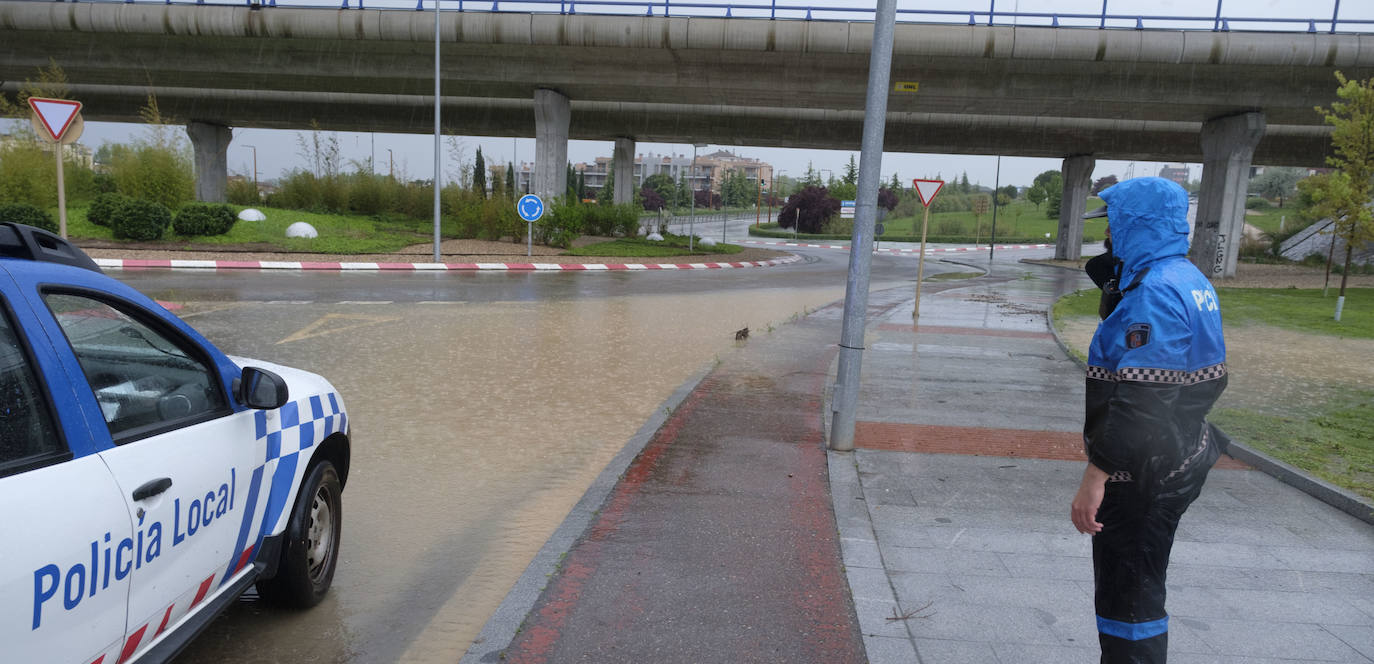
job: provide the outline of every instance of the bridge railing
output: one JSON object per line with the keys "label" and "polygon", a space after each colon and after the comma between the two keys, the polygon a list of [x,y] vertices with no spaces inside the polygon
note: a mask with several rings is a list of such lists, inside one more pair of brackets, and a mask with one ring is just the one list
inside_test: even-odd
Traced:
{"label": "bridge railing", "polygon": [[[755,0],[751,2],[708,2],[684,0],[227,0],[93,0],[103,2],[247,6],[263,8],[278,7],[336,9],[433,10],[435,1],[442,1],[440,10],[462,12],[621,15],[676,17],[762,18],[774,20],[836,21],[872,21],[874,8],[802,4],[772,0]],[[1225,0],[1217,0],[1215,12],[1204,15],[1164,15],[1123,13],[1109,10],[1109,0],[1103,0],[1100,12],[998,11],[997,0],[986,0],[988,8],[944,9],[897,8],[897,22],[999,26],[1035,26],[1077,28],[1153,30],[1258,31],[1324,33],[1374,33],[1374,8],[1357,6],[1355,15],[1341,16],[1341,0],[1331,0],[1331,14],[1318,16],[1237,16],[1223,13]],[[966,0],[965,7],[984,6],[980,0]]]}

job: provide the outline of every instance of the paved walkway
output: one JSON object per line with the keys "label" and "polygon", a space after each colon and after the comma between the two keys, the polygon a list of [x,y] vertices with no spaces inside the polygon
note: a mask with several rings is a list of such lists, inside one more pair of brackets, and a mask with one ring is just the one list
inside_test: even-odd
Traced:
{"label": "paved walkway", "polygon": [[[694,387],[676,396],[661,421],[650,423],[554,537],[468,653],[468,662],[625,662],[1092,662],[1097,660],[1089,539],[1073,531],[1067,509],[1084,464],[1080,444],[1082,372],[1049,335],[1044,312],[1058,293],[1083,286],[1078,274],[1038,266],[1000,264],[987,279],[924,286],[919,329],[912,326],[912,293],[906,289],[877,292],[871,297],[855,453],[823,453],[822,402],[831,382],[841,308],[833,305],[769,334],[757,334]],[[1374,662],[1374,528],[1234,460],[1224,460],[1179,528],[1170,574],[1171,662]]]}

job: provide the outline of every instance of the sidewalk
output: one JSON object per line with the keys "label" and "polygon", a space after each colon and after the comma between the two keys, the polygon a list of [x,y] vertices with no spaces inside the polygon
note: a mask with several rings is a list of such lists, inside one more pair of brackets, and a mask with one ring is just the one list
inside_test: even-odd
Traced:
{"label": "sidewalk", "polygon": [[[1057,294],[1083,285],[1078,274],[1039,266],[1000,265],[984,280],[924,285],[919,333],[912,327],[912,294],[906,288],[872,293],[854,453],[823,451],[823,396],[832,382],[841,311],[837,303],[770,334],[759,334],[669,403],[673,410],[641,432],[535,561],[462,662],[705,662],[1096,662],[1089,539],[1075,533],[1067,509],[1083,467],[1081,447],[1082,370],[1064,355],[1048,331],[1044,312]],[[1374,528],[1261,473],[1226,458],[1179,527],[1170,573],[1171,662],[1374,662]]]}

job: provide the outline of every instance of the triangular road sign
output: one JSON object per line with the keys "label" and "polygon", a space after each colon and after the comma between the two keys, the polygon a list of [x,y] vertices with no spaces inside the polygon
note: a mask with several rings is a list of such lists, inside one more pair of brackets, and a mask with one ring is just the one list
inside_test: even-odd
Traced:
{"label": "triangular road sign", "polygon": [[924,206],[929,207],[934,198],[944,183],[943,181],[935,180],[914,179],[913,183]]}
{"label": "triangular road sign", "polygon": [[83,106],[80,102],[58,99],[30,97],[27,102],[38,117],[41,124],[52,140],[59,141],[70,126]]}

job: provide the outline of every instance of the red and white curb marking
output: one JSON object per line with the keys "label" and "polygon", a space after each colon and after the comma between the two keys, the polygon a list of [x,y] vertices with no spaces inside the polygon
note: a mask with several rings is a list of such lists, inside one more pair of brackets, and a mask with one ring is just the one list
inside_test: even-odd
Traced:
{"label": "red and white curb marking", "polygon": [[94,259],[99,267],[115,269],[203,269],[226,270],[299,270],[322,271],[465,271],[488,270],[553,272],[562,271],[641,271],[664,270],[719,269],[768,267],[801,261],[799,255],[765,261],[690,263],[667,264],[663,263],[588,264],[572,263],[397,263],[351,262],[227,261],[166,259],[155,260],[135,259]]}
{"label": "red and white curb marking", "polygon": [[[744,241],[743,244],[782,246],[808,248],[841,249],[848,250],[850,245],[830,245],[784,242]],[[979,252],[988,250],[988,246],[974,246],[970,247],[949,247],[927,248],[925,253],[958,252]],[[1033,245],[998,245],[994,248],[1005,250],[1047,248],[1055,245],[1045,244],[1035,244]],[[875,249],[873,253],[895,253],[900,254],[904,253],[911,254],[920,253],[920,249]]]}

